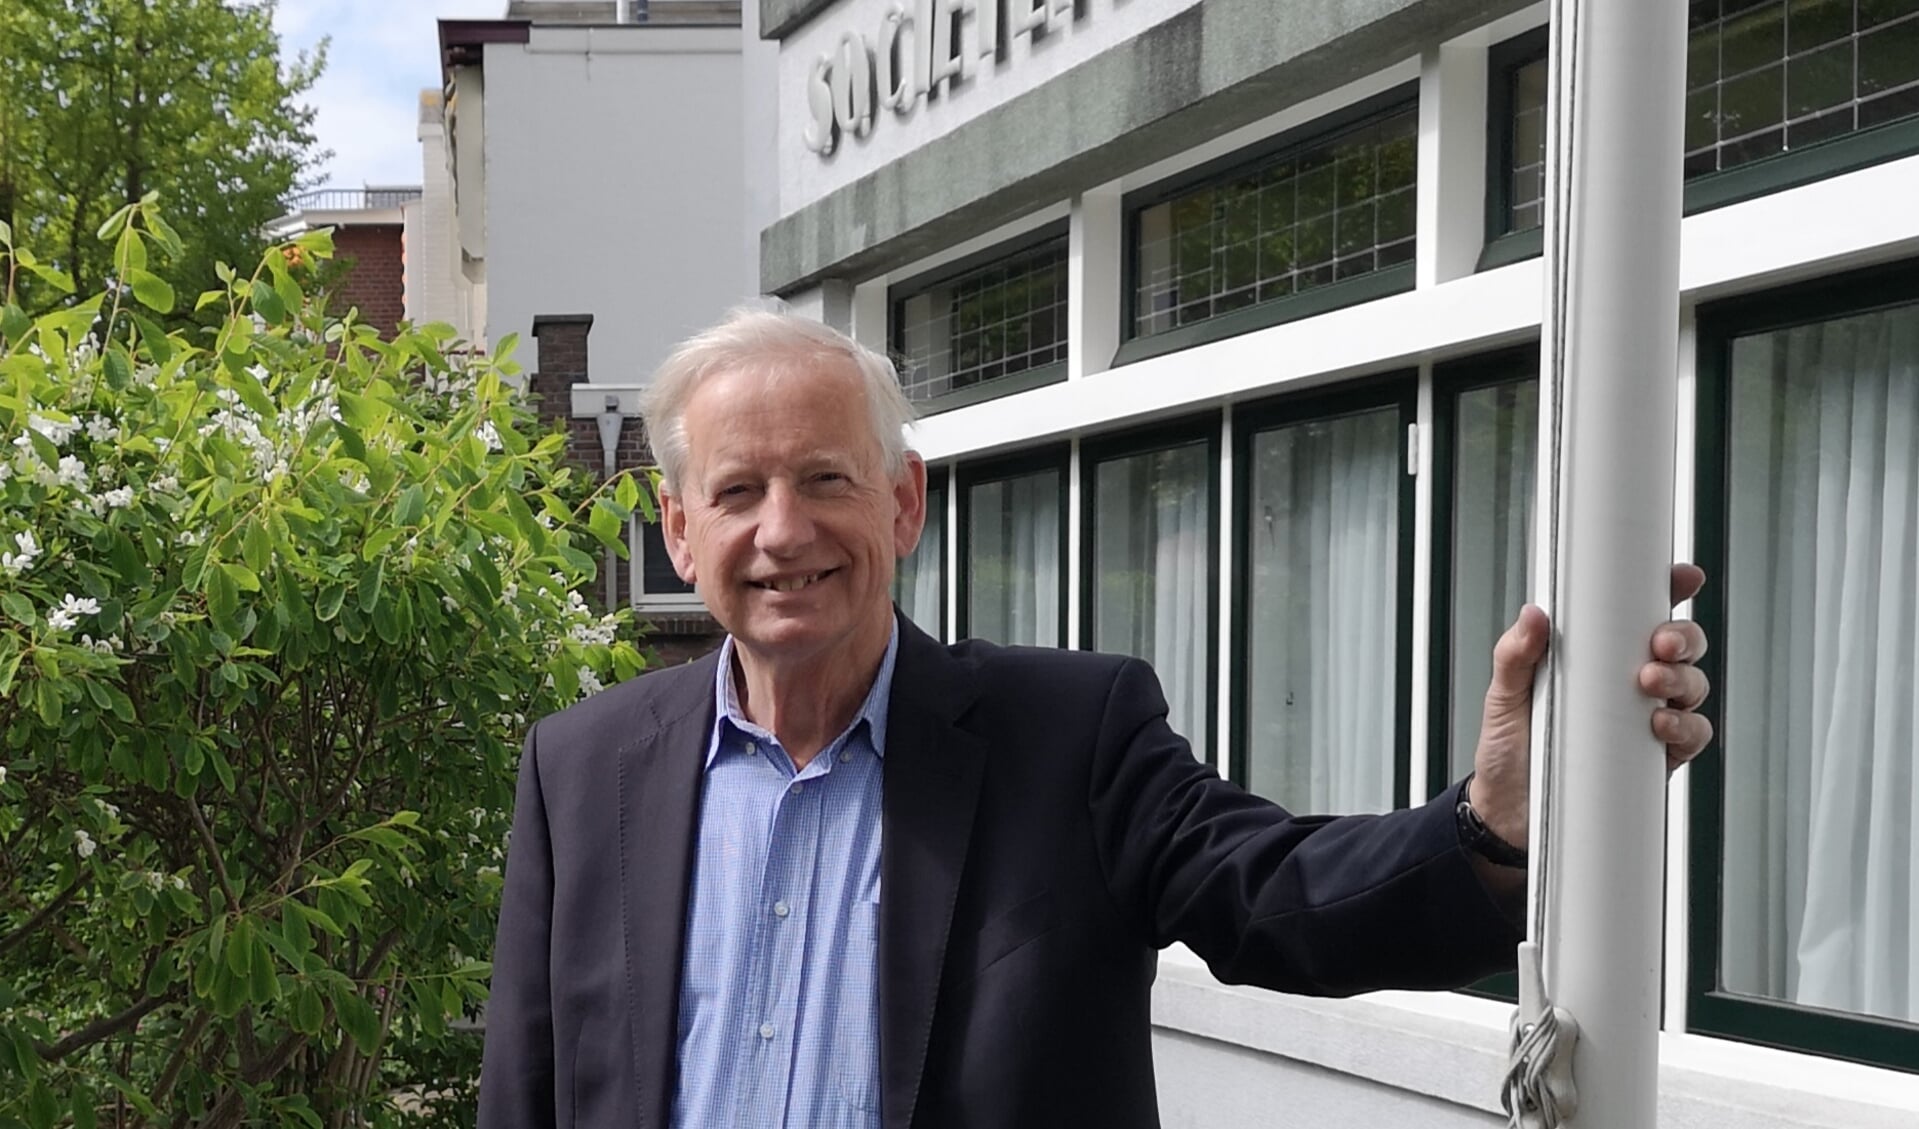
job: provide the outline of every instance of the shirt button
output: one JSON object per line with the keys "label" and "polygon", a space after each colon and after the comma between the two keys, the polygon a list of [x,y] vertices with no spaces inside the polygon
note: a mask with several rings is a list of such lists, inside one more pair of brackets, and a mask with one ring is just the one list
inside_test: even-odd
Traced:
{"label": "shirt button", "polygon": [[758,747],[756,742],[749,740],[744,743],[743,751],[750,755],[755,755],[758,751]]}
{"label": "shirt button", "polygon": [[763,1023],[759,1029],[759,1033],[762,1039],[771,1040],[775,1033],[774,1027],[769,1023]]}
{"label": "shirt button", "polygon": [[780,918],[784,918],[788,916],[790,912],[790,908],[787,902],[783,900],[775,901],[773,908],[774,915]]}
{"label": "shirt button", "polygon": [[853,754],[850,750],[843,750],[839,756],[839,761],[842,763],[850,762]]}
{"label": "shirt button", "polygon": [[804,786],[802,782],[796,781],[791,784],[789,791],[796,795],[803,792]]}

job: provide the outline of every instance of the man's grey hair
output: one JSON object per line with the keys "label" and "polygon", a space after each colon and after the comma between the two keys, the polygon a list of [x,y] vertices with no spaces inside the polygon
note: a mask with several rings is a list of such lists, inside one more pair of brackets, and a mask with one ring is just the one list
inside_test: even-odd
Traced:
{"label": "man's grey hair", "polygon": [[749,372],[775,378],[799,375],[828,367],[851,366],[861,379],[872,430],[883,456],[885,472],[894,479],[904,470],[907,447],[905,429],[916,415],[902,390],[896,369],[887,357],[820,322],[782,310],[742,307],[731,311],[724,320],[684,341],[657,369],[639,401],[664,489],[678,491],[689,452],[684,425],[684,411],[694,392],[709,377],[730,372]]}

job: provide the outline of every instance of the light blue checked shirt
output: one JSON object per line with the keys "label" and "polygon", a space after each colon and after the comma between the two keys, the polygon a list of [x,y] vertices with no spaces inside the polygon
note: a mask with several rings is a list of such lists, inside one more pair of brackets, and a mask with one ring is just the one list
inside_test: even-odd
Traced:
{"label": "light blue checked shirt", "polygon": [[708,747],[680,997],[677,1086],[671,1122],[676,1129],[875,1129],[880,1125],[879,1020],[876,984],[877,915],[880,896],[881,764],[898,640],[896,625],[874,683],[852,724],[798,773],[774,735],[748,721],[740,710],[733,678],[733,641],[723,643],[718,669],[715,722]]}

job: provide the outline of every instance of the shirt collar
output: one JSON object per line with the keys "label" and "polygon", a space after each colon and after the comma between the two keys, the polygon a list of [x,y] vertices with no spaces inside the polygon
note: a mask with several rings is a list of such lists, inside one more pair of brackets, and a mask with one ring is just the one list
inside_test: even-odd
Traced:
{"label": "shirt collar", "polygon": [[[899,623],[895,620],[876,676],[859,710],[847,727],[827,748],[838,747],[865,722],[869,743],[878,757],[884,758],[891,686],[895,670],[899,639]],[[706,753],[706,767],[710,768],[723,743],[723,739],[729,727],[756,737],[771,738],[771,734],[745,717],[738,704],[737,688],[732,676],[735,642],[730,633],[721,644],[715,682],[715,718]]]}

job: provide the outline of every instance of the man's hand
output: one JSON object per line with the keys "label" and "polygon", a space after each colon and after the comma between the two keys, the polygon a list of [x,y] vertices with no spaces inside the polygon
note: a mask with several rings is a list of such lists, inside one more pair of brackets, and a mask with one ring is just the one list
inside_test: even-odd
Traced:
{"label": "man's hand", "polygon": [[[1532,692],[1536,669],[1548,649],[1549,623],[1543,610],[1528,604],[1495,646],[1492,679],[1486,698],[1470,800],[1492,833],[1521,849],[1528,845],[1529,748]],[[1666,746],[1669,772],[1696,756],[1712,739],[1712,723],[1694,712],[1708,696],[1708,678],[1694,664],[1706,653],[1707,639],[1696,623],[1672,620],[1654,631],[1649,659],[1638,671],[1640,692],[1663,703],[1652,715],[1651,730]],[[1675,605],[1691,598],[1704,585],[1704,571],[1687,563],[1672,568],[1671,597]]]}

